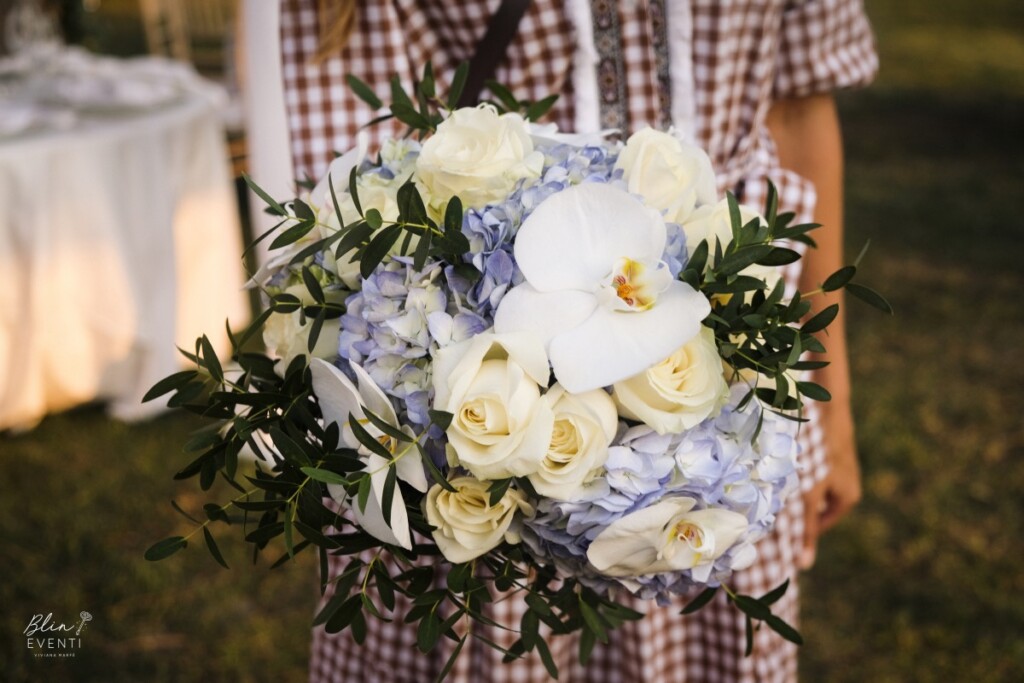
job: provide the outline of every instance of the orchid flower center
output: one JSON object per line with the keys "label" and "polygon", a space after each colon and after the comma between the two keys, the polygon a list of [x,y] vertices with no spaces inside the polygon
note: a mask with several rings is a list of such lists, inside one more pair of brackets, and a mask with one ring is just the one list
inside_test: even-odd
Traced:
{"label": "orchid flower center", "polygon": [[667,267],[660,263],[647,263],[621,256],[615,263],[609,275],[602,284],[599,296],[602,303],[613,310],[639,312],[648,310],[655,305],[658,295],[670,286],[672,279]]}
{"label": "orchid flower center", "polygon": [[685,521],[679,523],[675,528],[676,541],[688,544],[692,550],[699,552],[704,549],[705,541],[704,531],[696,525]]}

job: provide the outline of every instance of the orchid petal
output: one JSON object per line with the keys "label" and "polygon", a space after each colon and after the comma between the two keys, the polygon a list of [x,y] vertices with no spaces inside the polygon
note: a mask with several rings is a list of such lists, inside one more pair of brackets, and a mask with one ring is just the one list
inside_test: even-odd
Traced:
{"label": "orchid petal", "polygon": [[[408,515],[401,490],[396,481],[391,503],[390,527],[384,520],[380,505],[383,500],[385,485],[388,474],[388,461],[376,454],[370,454],[366,469],[370,472],[372,492],[367,501],[367,505],[362,518],[370,523],[375,530],[382,531],[379,527],[389,528],[392,537],[396,539],[397,544],[407,549],[412,548],[408,520]],[[371,533],[375,533],[367,525],[360,521],[361,527]],[[373,507],[369,504],[371,500],[377,504]],[[354,507],[358,514],[358,504]],[[385,540],[381,535],[377,537]]]}
{"label": "orchid petal", "polygon": [[583,324],[556,337],[550,344],[549,354],[556,379],[571,393],[578,393],[610,385],[633,376],[665,358],[698,334],[701,322],[710,312],[710,304],[704,296],[685,283],[673,282],[669,289],[661,293],[655,306],[644,312],[612,311],[599,306]]}
{"label": "orchid petal", "polygon": [[[350,361],[350,366],[357,377],[359,394],[362,403],[356,417],[363,417],[365,414],[362,408],[364,406],[375,415],[391,425],[398,426],[398,419],[393,406],[391,402],[377,384],[363,368],[357,364]],[[375,427],[371,433],[377,432]]]}
{"label": "orchid petal", "polygon": [[396,462],[397,475],[398,479],[408,484],[418,491],[425,492],[429,487],[429,483],[426,477],[423,464],[419,456],[418,452],[413,452],[398,458]]}
{"label": "orchid petal", "polygon": [[[318,358],[311,358],[310,365],[314,393],[317,397],[326,426],[337,423],[345,439],[346,428],[350,414],[355,414],[358,418],[364,415],[361,404],[359,390],[340,370],[330,363]],[[358,442],[351,442],[346,438],[346,445],[353,448],[358,446]]]}
{"label": "orchid petal", "polygon": [[637,568],[656,568],[659,564],[657,555],[664,543],[661,538],[665,528],[675,516],[691,509],[695,503],[693,498],[682,497],[664,500],[626,515],[601,532],[588,548],[587,557],[591,564],[600,571],[610,576],[638,575]]}
{"label": "orchid petal", "polygon": [[[351,513],[355,521],[360,528],[379,540],[386,543],[403,546],[402,542],[395,533],[384,521],[379,502],[374,495],[369,496],[366,502],[366,510],[361,512],[355,499],[347,495],[343,486],[330,484],[328,488],[329,492],[333,499],[347,508]],[[396,498],[401,493],[396,491]]]}
{"label": "orchid petal", "polygon": [[544,200],[523,223],[517,234],[514,250],[516,260],[527,281],[541,292],[574,289],[590,292],[609,272],[617,259],[625,257],[640,261],[660,260],[667,237],[664,221],[658,211],[644,206],[639,200],[623,190],[605,184],[585,183],[559,192]]}
{"label": "orchid petal", "polygon": [[568,290],[557,292],[540,292],[526,282],[508,291],[503,299],[495,314],[495,331],[500,334],[516,331],[525,331],[533,333],[547,346],[554,337],[579,325],[591,315],[597,305],[597,300],[594,295],[580,291]]}
{"label": "orchid petal", "polygon": [[368,460],[367,469],[371,474],[371,495],[367,498],[365,510],[360,510],[356,499],[347,496],[344,487],[337,485],[328,485],[329,492],[334,499],[349,508],[359,528],[381,541],[408,549],[412,548],[411,537],[408,521],[408,515],[400,488],[396,484],[391,509],[391,526],[385,522],[380,503],[383,497],[384,484],[387,477],[387,460],[373,453]]}

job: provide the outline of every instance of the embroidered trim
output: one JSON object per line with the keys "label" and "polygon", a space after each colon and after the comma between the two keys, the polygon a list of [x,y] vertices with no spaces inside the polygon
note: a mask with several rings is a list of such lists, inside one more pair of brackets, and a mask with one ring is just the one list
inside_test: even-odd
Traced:
{"label": "embroidered trim", "polygon": [[624,56],[622,50],[621,28],[616,3],[612,0],[591,0],[593,23],[594,43],[598,56],[598,80],[601,129],[625,129],[628,123]]}
{"label": "embroidered trim", "polygon": [[655,53],[656,75],[658,86],[658,99],[659,125],[660,129],[666,129],[672,124],[671,107],[672,94],[671,89],[670,62],[667,21],[665,5],[665,0],[649,0],[649,9],[652,31],[652,45]]}

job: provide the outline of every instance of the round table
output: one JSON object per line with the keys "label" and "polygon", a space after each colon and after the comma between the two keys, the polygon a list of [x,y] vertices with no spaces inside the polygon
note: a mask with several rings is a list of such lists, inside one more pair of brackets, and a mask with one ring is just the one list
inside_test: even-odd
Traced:
{"label": "round table", "polygon": [[82,116],[71,130],[27,133],[13,139],[0,139],[0,429],[29,427],[47,413],[97,399],[109,401],[111,414],[124,419],[142,418],[161,410],[161,403],[140,404],[143,394],[159,379],[181,368],[185,360],[174,346],[192,351],[197,336],[206,333],[220,353],[228,351],[225,317],[236,326],[248,317],[238,212],[217,104],[201,94],[189,93],[171,103],[148,109]]}

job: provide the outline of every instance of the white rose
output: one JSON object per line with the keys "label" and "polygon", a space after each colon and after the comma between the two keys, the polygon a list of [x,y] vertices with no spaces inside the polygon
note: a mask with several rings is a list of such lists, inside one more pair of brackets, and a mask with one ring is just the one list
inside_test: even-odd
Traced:
{"label": "white rose", "polygon": [[660,434],[678,433],[691,428],[717,413],[728,399],[729,389],[712,330],[703,326],[699,334],[664,360],[632,378],[616,383],[613,387],[613,396],[622,416],[644,422]]}
{"label": "white rose", "polygon": [[[696,209],[682,225],[688,253],[691,257],[702,239],[708,241],[710,266],[716,249],[716,243],[720,243],[723,251],[732,240],[732,229],[727,200],[724,199],[715,204],[702,206]],[[777,267],[753,264],[742,270],[741,274],[758,278],[765,282],[769,292],[773,289],[781,278],[781,269]],[[765,221],[761,215],[749,207],[740,205],[741,222],[745,224],[757,218],[763,225]]]}
{"label": "white rose", "polygon": [[624,516],[603,530],[594,540],[587,552],[588,559],[597,570],[612,577],[630,577],[691,569],[696,580],[706,580],[715,560],[729,550],[749,527],[746,517],[730,510],[713,508],[693,511],[696,500],[686,497],[666,499]]}
{"label": "white rose", "polygon": [[479,557],[500,544],[503,540],[512,543],[519,543],[518,524],[514,525],[516,513],[533,514],[533,510],[520,491],[510,488],[494,506],[489,504],[489,483],[470,477],[457,477],[449,482],[456,490],[452,493],[437,483],[429,490],[423,504],[424,512],[428,521],[435,529],[432,534],[436,544],[446,559],[453,563],[463,563]]}
{"label": "white rose", "polygon": [[332,206],[331,187],[333,185],[336,197],[340,200],[341,194],[348,186],[351,170],[360,165],[367,155],[369,146],[369,135],[364,130],[357,135],[355,147],[332,160],[327,171],[305,198],[314,210]]}
{"label": "white rose", "polygon": [[[356,183],[359,201],[364,213],[370,209],[376,209],[386,223],[397,221],[399,214],[397,199],[398,190],[407,178],[388,178],[378,173],[368,173],[359,176]],[[352,197],[347,191],[336,196],[344,224],[347,226],[361,219]],[[331,215],[328,222],[332,234],[339,226],[331,204]]]}
{"label": "white rose", "polygon": [[618,425],[618,419],[613,401],[605,391],[598,389],[575,395],[567,393],[562,386],[557,384],[544,396],[552,406],[554,421],[548,448],[537,469],[529,478],[537,493],[547,497],[565,501],[573,500],[607,461],[609,445],[615,436]]}
{"label": "white rose", "polygon": [[550,373],[543,345],[532,335],[524,333],[500,335],[485,333],[465,341],[439,349],[434,360],[435,408],[452,413],[454,417],[447,431],[449,443],[460,465],[481,479],[499,479],[511,476],[526,476],[536,471],[548,448],[554,418],[550,405],[540,394],[540,387],[547,385]]}
{"label": "white rose", "polygon": [[[289,313],[271,313],[264,326],[263,333],[264,344],[270,355],[282,359],[274,368],[281,376],[295,357],[301,355],[309,356],[308,345],[312,322],[307,317],[306,324],[302,324],[300,310]],[[340,318],[325,320],[311,354],[315,358],[329,359],[338,356],[338,340],[340,328]],[[286,288],[285,293],[298,297],[304,306],[315,303],[303,283]],[[335,292],[324,292],[329,301],[340,301],[340,295]]]}
{"label": "white rose", "polygon": [[539,177],[543,164],[543,154],[535,151],[526,121],[517,114],[510,113],[499,115],[493,106],[481,105],[475,108],[464,108],[453,111],[424,144],[417,160],[415,176],[420,192],[431,209],[439,215],[452,196],[458,196],[466,208],[479,208],[505,198],[520,179],[528,177]]}
{"label": "white rose", "polygon": [[[398,178],[388,179],[378,173],[360,175],[356,185],[361,207],[364,213],[370,209],[376,209],[380,214],[386,227],[399,219],[399,209],[397,199],[398,188],[405,182],[406,178]],[[341,214],[341,222],[331,202],[321,211],[324,216],[321,220],[321,237],[326,238],[338,231],[342,224],[348,226],[362,219],[349,192],[339,191],[336,196]],[[333,247],[325,252],[324,264],[336,273],[348,289],[355,290],[359,288],[360,262],[357,256],[357,250],[352,250],[344,254],[339,258],[335,258]],[[388,252],[393,255],[400,252],[404,238],[403,233]],[[414,249],[419,237],[414,235],[410,242],[410,250]]]}
{"label": "white rose", "polygon": [[646,204],[663,211],[668,222],[683,223],[697,206],[716,202],[716,186],[715,175],[708,155],[697,146],[685,144],[672,134],[645,128],[630,136],[616,163],[616,168],[622,169],[629,191],[643,196]]}

